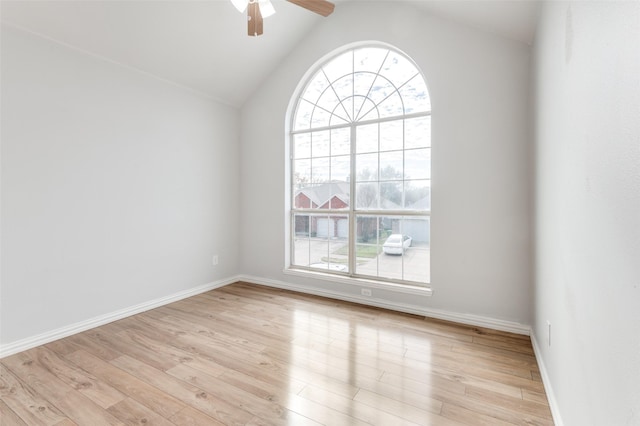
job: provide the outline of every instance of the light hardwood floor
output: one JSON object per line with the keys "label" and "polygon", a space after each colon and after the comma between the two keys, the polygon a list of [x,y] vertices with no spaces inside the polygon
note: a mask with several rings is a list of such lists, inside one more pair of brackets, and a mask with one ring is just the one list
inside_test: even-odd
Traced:
{"label": "light hardwood floor", "polygon": [[529,337],[476,328],[239,282],[2,359],[0,387],[0,424],[5,425],[272,425],[497,425],[553,425],[552,419]]}

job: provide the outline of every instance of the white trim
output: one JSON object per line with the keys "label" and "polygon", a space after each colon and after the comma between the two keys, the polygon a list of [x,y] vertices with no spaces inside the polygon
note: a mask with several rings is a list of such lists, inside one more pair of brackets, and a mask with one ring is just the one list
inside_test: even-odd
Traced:
{"label": "white trim", "polygon": [[[530,335],[530,326],[518,323],[476,315],[459,313],[433,309],[418,305],[391,302],[387,300],[332,291],[317,287],[289,283],[283,281],[247,275],[240,275],[237,279],[250,283],[315,295],[398,311],[422,316],[450,321],[463,324],[525,335]],[[386,286],[381,287],[390,290]],[[305,274],[306,278],[310,276]]]}
{"label": "white trim", "polygon": [[237,276],[201,285],[197,287],[136,305],[103,315],[56,329],[0,346],[0,358],[1,358],[45,344],[93,328],[140,313],[218,288],[222,287],[240,280]]}
{"label": "white trim", "polygon": [[[530,327],[522,324],[481,316],[432,309],[417,305],[393,302],[383,299],[354,295],[326,290],[321,288],[288,283],[283,281],[263,278],[249,275],[239,275],[202,285],[197,287],[96,317],[7,344],[0,346],[0,359],[5,357],[26,350],[121,319],[140,313],[240,281],[341,300],[387,309],[475,326],[526,335],[530,335]],[[533,347],[540,366],[541,373],[556,425],[562,426],[558,411],[548,377],[541,360],[540,353],[534,338],[532,337]],[[418,288],[421,293],[411,293],[426,296],[431,294],[429,289],[429,294]],[[373,287],[367,281],[363,279],[363,287]],[[389,290],[388,286],[377,283],[382,288]],[[303,275],[309,277],[308,272]]]}
{"label": "white trim", "polygon": [[559,405],[555,396],[547,370],[543,360],[541,348],[538,344],[534,331],[532,330],[530,335],[534,352],[538,365],[544,387],[554,423],[557,426],[563,426],[564,424],[561,417]]}
{"label": "white trim", "polygon": [[393,283],[389,283],[361,278],[344,276],[336,274],[330,274],[308,270],[284,268],[283,272],[284,274],[309,278],[315,278],[334,282],[371,288],[377,288],[402,293],[423,296],[431,296],[433,292],[431,288],[411,285]]}
{"label": "white trim", "polygon": [[494,318],[471,314],[446,311],[442,310],[425,308],[426,313],[424,315],[428,317],[454,322],[467,325],[485,328],[517,334],[529,336],[531,330],[530,326],[525,324]]}

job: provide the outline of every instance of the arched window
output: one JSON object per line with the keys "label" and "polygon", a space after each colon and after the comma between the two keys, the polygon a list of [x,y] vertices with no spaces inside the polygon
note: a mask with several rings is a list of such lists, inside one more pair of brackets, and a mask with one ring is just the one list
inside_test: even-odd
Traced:
{"label": "arched window", "polygon": [[314,70],[296,100],[291,120],[290,146],[291,166],[291,241],[290,268],[384,281],[424,285],[430,283],[431,139],[431,104],[425,80],[414,62],[403,53],[387,46],[367,46],[349,50],[334,57]]}

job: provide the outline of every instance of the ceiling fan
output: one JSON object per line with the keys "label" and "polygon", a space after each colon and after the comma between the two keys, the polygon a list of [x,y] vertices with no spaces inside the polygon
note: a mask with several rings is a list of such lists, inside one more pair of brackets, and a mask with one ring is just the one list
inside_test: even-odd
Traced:
{"label": "ceiling fan", "polygon": [[[263,19],[275,14],[275,10],[270,0],[231,0],[234,6],[241,12],[247,10],[248,32],[248,36],[258,36],[263,34]],[[331,14],[334,10],[335,5],[331,2],[327,0],[286,0],[325,17]]]}

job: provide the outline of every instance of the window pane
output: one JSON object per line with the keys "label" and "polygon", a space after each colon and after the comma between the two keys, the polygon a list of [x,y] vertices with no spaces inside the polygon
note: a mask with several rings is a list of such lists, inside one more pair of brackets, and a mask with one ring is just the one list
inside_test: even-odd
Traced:
{"label": "window pane", "polygon": [[356,242],[359,244],[367,244],[378,245],[378,235],[380,227],[379,218],[378,216],[366,215],[358,215],[356,218]]}
{"label": "window pane", "polygon": [[349,51],[333,59],[322,68],[327,77],[329,81],[333,83],[341,77],[353,72],[353,52]]}
{"label": "window pane", "polygon": [[369,96],[376,105],[379,104],[397,90],[391,83],[391,82],[382,76],[378,75],[375,80],[371,90]]}
{"label": "window pane", "polygon": [[390,80],[396,87],[400,87],[415,76],[418,72],[414,65],[405,57],[395,52],[390,52],[380,73]]}
{"label": "window pane", "polygon": [[380,182],[380,208],[387,210],[398,210],[402,208],[402,182]]}
{"label": "window pane", "polygon": [[361,121],[374,120],[378,120],[381,116],[377,106],[374,105],[372,109],[368,111],[364,108],[360,111],[360,115],[358,116],[358,120]]}
{"label": "window pane", "polygon": [[301,215],[299,214],[294,216],[294,229],[296,238],[298,238],[302,240],[306,240],[309,236],[309,215]]}
{"label": "window pane", "polygon": [[331,157],[331,181],[340,181],[347,182],[349,181],[350,167],[350,155],[342,156]]}
{"label": "window pane", "polygon": [[356,153],[378,152],[378,124],[376,123],[374,124],[358,126],[356,129]]}
{"label": "window pane", "polygon": [[386,233],[384,229],[385,225],[382,217],[376,216],[357,215],[356,220],[356,274],[378,277],[379,258],[382,252],[382,243],[386,237]]}
{"label": "window pane", "polygon": [[393,151],[389,152],[382,152],[379,154],[380,158],[380,180],[401,180],[403,177],[403,151]]}
{"label": "window pane", "polygon": [[378,180],[378,156],[377,152],[372,154],[364,154],[356,155],[356,181],[374,181]]}
{"label": "window pane", "polygon": [[294,239],[294,251],[293,255],[292,264],[299,266],[308,266],[310,257],[309,256],[310,239],[306,238],[296,237]]}
{"label": "window pane", "polygon": [[302,160],[295,160],[293,166],[293,184],[297,186],[308,185],[311,181],[311,161],[307,159]]}
{"label": "window pane", "polygon": [[428,179],[431,177],[430,173],[431,169],[430,154],[430,148],[423,149],[405,150],[405,179]]}
{"label": "window pane", "polygon": [[378,106],[379,113],[381,118],[389,117],[402,116],[404,113],[404,108],[401,97],[398,92],[396,92],[391,94],[388,98],[381,102]]}
{"label": "window pane", "polygon": [[331,155],[346,155],[350,154],[350,128],[342,128],[340,129],[335,129],[331,131]]}
{"label": "window pane", "polygon": [[410,247],[406,249],[403,258],[403,279],[407,281],[413,281],[426,283],[430,282],[430,218],[423,218],[405,217],[402,224],[404,234],[411,237],[411,243]]}
{"label": "window pane", "polygon": [[327,182],[330,180],[330,162],[329,158],[314,158],[312,161],[312,169],[311,182],[315,184]]}
{"label": "window pane", "polygon": [[309,158],[311,155],[311,133],[306,133],[304,134],[300,134],[294,135],[294,158]]}
{"label": "window pane", "polygon": [[345,209],[349,207],[350,199],[350,187],[348,183],[332,183],[332,196],[328,208],[335,209]]}
{"label": "window pane", "polygon": [[312,104],[316,104],[322,93],[329,87],[329,83],[326,78],[323,72],[319,70],[313,77],[302,96],[302,98],[308,101]]}
{"label": "window pane", "polygon": [[380,123],[380,150],[383,151],[399,150],[403,149],[403,120],[398,120],[396,121],[386,122]]}
{"label": "window pane", "polygon": [[300,100],[300,101],[296,110],[296,114],[294,126],[294,130],[302,130],[310,128],[311,122],[311,116],[313,111],[314,105],[304,100]]}
{"label": "window pane", "polygon": [[370,90],[377,75],[369,72],[365,73],[361,72],[354,75],[354,95],[358,95],[366,98]]}
{"label": "window pane", "polygon": [[[317,106],[331,113],[340,102],[335,93],[333,89],[327,89],[322,95],[318,101]],[[338,115],[341,111],[337,111]]]}
{"label": "window pane", "polygon": [[312,214],[314,215],[309,215],[310,219],[309,229],[310,237],[314,242],[322,241],[322,244],[311,244],[310,248],[311,254],[311,259],[314,261],[319,261],[321,256],[328,256],[329,221],[329,217],[326,215]]}
{"label": "window pane", "polygon": [[315,207],[307,191],[307,186],[300,186],[296,187],[296,191],[294,194],[294,208],[310,208]]}
{"label": "window pane", "polygon": [[318,128],[325,127],[329,125],[332,114],[325,110],[316,107],[313,111],[312,115],[311,124],[311,128]]}
{"label": "window pane", "polygon": [[378,183],[356,183],[356,208],[361,209],[378,209]]}
{"label": "window pane", "polygon": [[368,71],[374,73],[378,73],[389,51],[386,49],[374,47],[367,48],[361,48],[354,51],[354,71]]}
{"label": "window pane", "polygon": [[404,102],[406,114],[430,111],[431,109],[430,99],[428,93],[426,85],[422,77],[418,75],[400,89],[400,94]]}
{"label": "window pane", "polygon": [[309,267],[317,269],[323,272],[341,272],[345,273],[349,272],[348,259],[348,240],[332,241],[328,242],[325,240],[311,238],[310,243],[310,258]]}
{"label": "window pane", "polygon": [[405,181],[405,208],[407,209],[414,210],[429,211],[431,208],[430,192],[431,193],[431,180],[411,180],[409,181]]}
{"label": "window pane", "polygon": [[428,283],[430,278],[429,248],[429,218],[422,218],[391,216],[358,216],[356,222],[358,260],[356,264],[356,270],[358,274],[384,278]]}
{"label": "window pane", "polygon": [[405,120],[405,149],[415,148],[430,147],[431,145],[431,116],[422,117]]}
{"label": "window pane", "polygon": [[353,113],[354,115],[353,109],[354,111],[353,97],[350,96],[343,99],[342,98],[341,107],[341,111],[344,111],[344,114],[348,117],[349,121],[353,121]]}
{"label": "window pane", "polygon": [[323,131],[319,132],[314,132],[312,135],[312,157],[320,157],[329,156],[330,151],[329,138],[329,131]]}
{"label": "window pane", "polygon": [[331,116],[330,122],[330,126],[336,126],[345,124],[349,124],[347,120],[342,118],[335,114]]}
{"label": "window pane", "polygon": [[356,102],[356,108],[355,112],[356,116],[355,121],[371,120],[379,118],[376,107],[372,100],[368,98],[364,98],[359,104],[357,99]]}

